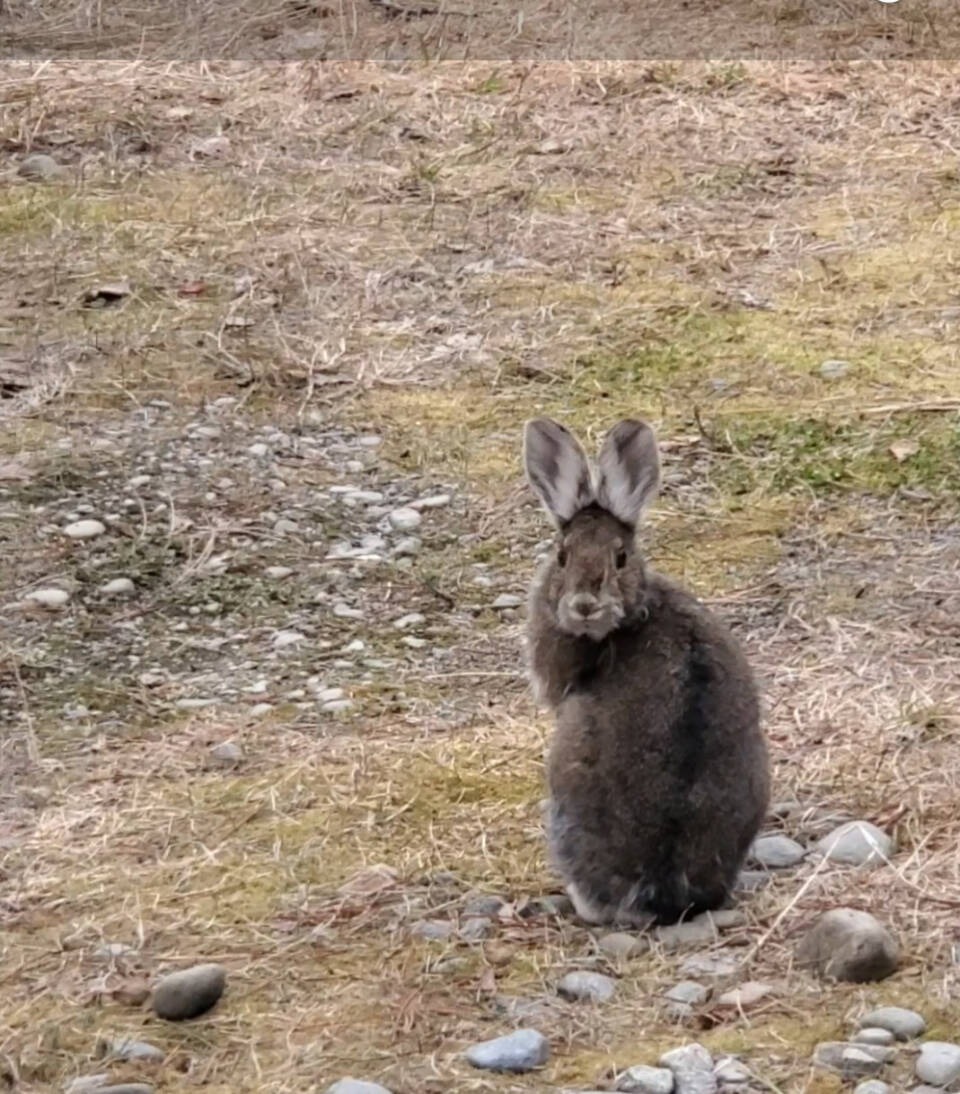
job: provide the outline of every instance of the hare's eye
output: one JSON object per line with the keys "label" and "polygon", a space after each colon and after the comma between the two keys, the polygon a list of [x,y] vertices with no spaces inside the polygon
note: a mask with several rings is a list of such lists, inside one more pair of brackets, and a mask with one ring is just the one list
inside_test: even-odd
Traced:
{"label": "hare's eye", "polygon": [[557,563],[561,568],[565,566],[567,558],[567,551],[562,547],[558,549],[557,556]]}
{"label": "hare's eye", "polygon": [[615,562],[618,569],[622,569],[626,565],[627,557],[627,551],[621,550],[617,553]]}

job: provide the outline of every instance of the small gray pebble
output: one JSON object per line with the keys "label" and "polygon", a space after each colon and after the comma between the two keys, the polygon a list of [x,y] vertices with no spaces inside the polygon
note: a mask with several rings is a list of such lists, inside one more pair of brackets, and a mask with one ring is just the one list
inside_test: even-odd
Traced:
{"label": "small gray pebble", "polygon": [[68,524],[64,529],[64,533],[67,537],[78,540],[91,539],[101,535],[106,531],[106,527],[101,521],[93,519],[84,519]]}
{"label": "small gray pebble", "polygon": [[861,1043],[879,1045],[889,1045],[895,1042],[895,1037],[893,1033],[887,1029],[866,1027],[860,1030],[853,1038],[854,1043]]}
{"label": "small gray pebble", "polygon": [[627,1069],[617,1077],[615,1090],[622,1092],[629,1092],[629,1094],[673,1094],[675,1081],[673,1072],[667,1068],[662,1068],[645,1065],[637,1065]]}
{"label": "small gray pebble", "polygon": [[133,1038],[118,1038],[104,1041],[99,1045],[101,1055],[128,1060],[135,1060],[160,1063],[164,1060],[165,1054],[163,1050],[147,1042]]}
{"label": "small gray pebble", "polygon": [[738,962],[736,958],[727,953],[721,952],[694,953],[683,960],[680,965],[679,970],[685,976],[702,976],[721,977],[733,974],[738,969]]}
{"label": "small gray pebble", "polygon": [[822,1042],[816,1046],[813,1057],[814,1065],[849,1078],[873,1074],[881,1070],[883,1066],[893,1058],[894,1050],[888,1047],[844,1042]]}
{"label": "small gray pebble", "polygon": [[820,366],[820,370],[821,376],[825,379],[832,380],[839,379],[847,375],[850,371],[850,367],[849,363],[843,360],[835,359],[827,359]]}
{"label": "small gray pebble", "polygon": [[885,1006],[874,1010],[861,1017],[858,1024],[861,1029],[876,1028],[887,1030],[899,1040],[910,1040],[923,1034],[926,1028],[926,1023],[922,1015],[913,1010],[894,1006]]}
{"label": "small gray pebble", "polygon": [[501,610],[517,608],[521,606],[524,602],[522,597],[512,594],[500,594],[493,602],[491,606],[494,610]]}
{"label": "small gray pebble", "polygon": [[597,1002],[605,1002],[612,998],[616,990],[616,984],[613,979],[602,974],[586,971],[574,971],[565,975],[557,984],[557,991],[563,997],[569,1000],[573,1000]]}
{"label": "small gray pebble", "polygon": [[698,1043],[694,1042],[665,1053],[660,1057],[659,1065],[670,1069],[674,1075],[676,1094],[715,1094],[718,1086],[718,1082],[713,1070],[713,1060],[708,1050]]}
{"label": "small gray pebble", "polygon": [[854,1094],[890,1094],[891,1088],[888,1084],[880,1080],[875,1079],[871,1079],[860,1082],[854,1089]]}
{"label": "small gray pebble", "polygon": [[[819,918],[800,939],[796,949],[798,964],[814,969],[823,978],[858,983],[880,980],[892,974],[899,965],[899,946],[888,930],[875,917],[863,911],[847,908],[836,908],[822,914]],[[875,1021],[870,1025],[883,1025]]]}
{"label": "small gray pebble", "polygon": [[388,519],[391,527],[397,531],[409,533],[417,530],[423,521],[421,515],[417,510],[407,507],[401,507],[390,512]]}
{"label": "small gray pebble", "polygon": [[781,834],[758,837],[754,842],[750,851],[750,859],[768,868],[777,869],[788,868],[799,864],[805,856],[804,848],[794,840]]}
{"label": "small gray pebble", "polygon": [[62,174],[63,169],[52,156],[38,153],[29,155],[22,160],[17,169],[17,174],[21,177],[35,181],[43,180],[55,177]]}
{"label": "small gray pebble", "polygon": [[615,961],[626,960],[646,951],[650,947],[646,937],[630,935],[624,932],[612,932],[603,936],[597,941],[597,945],[602,954],[609,959]]}
{"label": "small gray pebble", "polygon": [[655,938],[665,949],[669,950],[699,943],[715,941],[718,936],[717,928],[709,914],[702,914],[688,921],[655,928],[653,933]]}
{"label": "small gray pebble", "polygon": [[716,1062],[714,1072],[721,1086],[734,1086],[748,1082],[751,1076],[750,1070],[740,1060],[727,1056]]}
{"label": "small gray pebble", "polygon": [[430,941],[446,941],[453,935],[453,926],[449,921],[435,919],[418,921],[411,928],[411,935]]}
{"label": "small gray pebble", "polygon": [[549,1041],[540,1033],[532,1029],[520,1029],[509,1034],[490,1040],[474,1044],[466,1050],[465,1057],[471,1065],[480,1069],[521,1073],[530,1071],[546,1063],[550,1055]]}
{"label": "small gray pebble", "polygon": [[225,741],[212,746],[209,750],[210,759],[217,764],[223,766],[232,766],[242,761],[243,757],[243,751],[239,745],[232,741]]}
{"label": "small gray pebble", "polygon": [[493,922],[489,917],[483,916],[466,917],[460,928],[459,933],[460,938],[469,942],[479,941],[489,936],[493,930]]}
{"label": "small gray pebble", "polygon": [[664,993],[664,997],[674,1002],[692,1005],[700,1004],[706,999],[710,990],[695,981],[685,980],[676,984]]}
{"label": "small gray pebble", "polygon": [[94,952],[93,956],[98,959],[103,960],[112,960],[128,956],[132,956],[136,952],[134,948],[126,944],[117,942],[102,943]]}
{"label": "small gray pebble", "polygon": [[205,963],[165,976],[155,987],[152,1007],[159,1017],[170,1020],[183,1020],[199,1016],[212,1008],[222,996],[226,983],[226,970],[221,964]]}
{"label": "small gray pebble", "polygon": [[377,1083],[348,1077],[337,1081],[327,1088],[326,1094],[392,1094],[388,1089]]}
{"label": "small gray pebble", "polygon": [[489,916],[496,915],[507,901],[499,895],[472,892],[465,895],[463,912],[464,916]]}
{"label": "small gray pebble", "polygon": [[960,1045],[943,1042],[930,1041],[922,1044],[920,1048],[920,1054],[916,1061],[915,1072],[918,1079],[925,1083],[935,1087],[952,1089],[960,1083]]}
{"label": "small gray pebble", "polygon": [[851,821],[838,827],[818,841],[815,849],[830,861],[850,865],[882,865],[894,852],[894,843],[890,836],[878,827],[866,821]]}
{"label": "small gray pebble", "polygon": [[756,891],[764,887],[770,883],[771,877],[769,873],[765,871],[747,870],[742,870],[737,877],[736,888],[743,891],[750,892]]}
{"label": "small gray pebble", "polygon": [[134,583],[130,578],[120,577],[109,581],[100,586],[100,593],[109,596],[125,596],[132,595],[137,590]]}

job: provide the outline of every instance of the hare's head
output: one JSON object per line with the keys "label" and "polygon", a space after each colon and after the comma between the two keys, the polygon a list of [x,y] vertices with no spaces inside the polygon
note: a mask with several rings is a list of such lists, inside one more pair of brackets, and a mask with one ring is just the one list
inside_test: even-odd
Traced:
{"label": "hare's head", "polygon": [[524,462],[527,478],[557,526],[556,550],[545,575],[543,587],[561,630],[598,641],[643,609],[647,573],[635,539],[636,524],[643,510],[655,495],[660,479],[658,451],[654,432],[644,421],[624,419],[609,431],[599,451],[596,469],[592,470],[579,443],[565,427],[548,418],[528,420],[524,435]]}

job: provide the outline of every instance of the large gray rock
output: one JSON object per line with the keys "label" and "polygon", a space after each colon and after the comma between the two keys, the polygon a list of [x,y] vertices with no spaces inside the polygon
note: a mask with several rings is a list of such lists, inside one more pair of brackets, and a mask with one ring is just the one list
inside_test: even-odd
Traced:
{"label": "large gray rock", "polygon": [[960,1089],[960,1045],[943,1042],[930,1041],[921,1045],[920,1053],[915,1065],[916,1076],[923,1082],[935,1087],[951,1090]]}
{"label": "large gray rock", "polygon": [[195,966],[166,976],[155,987],[153,999],[153,1009],[159,1017],[171,1020],[182,1020],[197,1017],[212,1008],[222,996],[226,982],[226,970],[221,964],[208,963]]}
{"label": "large gray rock", "polygon": [[860,1029],[879,1028],[888,1031],[899,1040],[906,1041],[917,1037],[924,1033],[927,1026],[923,1016],[914,1010],[893,1006],[885,1006],[872,1011],[861,1017],[858,1023]]}
{"label": "large gray rock", "polygon": [[868,913],[848,908],[839,908],[824,913],[799,941],[796,952],[798,963],[815,971],[824,978],[852,982],[879,981],[894,972],[899,963],[899,946],[888,930],[874,917]]}
{"label": "large gray rock", "polygon": [[674,1073],[669,1068],[661,1068],[644,1065],[636,1065],[628,1069],[618,1076],[615,1090],[632,1094],[673,1094],[675,1083]]}
{"label": "large gray rock", "polygon": [[894,1050],[883,1046],[844,1042],[823,1042],[816,1046],[813,1059],[816,1066],[850,1078],[875,1074],[894,1057]]}
{"label": "large gray rock", "polygon": [[753,861],[767,868],[776,869],[788,868],[799,864],[805,856],[805,849],[794,840],[782,834],[775,834],[757,838],[752,845],[749,858]]}
{"label": "large gray rock", "polygon": [[668,1068],[674,1074],[675,1086],[675,1094],[716,1094],[718,1087],[718,1081],[713,1069],[713,1061],[709,1052],[700,1043],[692,1043],[664,1053],[659,1060],[660,1066]]}
{"label": "large gray rock", "polygon": [[474,1044],[466,1050],[465,1057],[472,1066],[480,1069],[520,1073],[530,1071],[546,1063],[550,1055],[549,1041],[537,1031],[532,1029],[521,1029],[506,1035],[490,1040]]}
{"label": "large gray rock", "polygon": [[612,998],[616,989],[616,982],[611,978],[602,974],[588,971],[574,971],[565,975],[557,985],[557,991],[563,997],[570,1000],[597,1002],[605,1002]]}
{"label": "large gray rock", "polygon": [[894,851],[894,843],[890,836],[876,826],[867,821],[850,821],[838,827],[818,841],[815,849],[830,861],[850,865],[880,865],[890,858]]}

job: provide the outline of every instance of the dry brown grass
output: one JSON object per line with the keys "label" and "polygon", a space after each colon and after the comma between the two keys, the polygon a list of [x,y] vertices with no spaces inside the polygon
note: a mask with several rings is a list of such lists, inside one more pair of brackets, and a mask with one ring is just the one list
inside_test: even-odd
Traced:
{"label": "dry brown grass", "polygon": [[[771,64],[363,66],[46,64],[0,70],[0,139],[11,165],[0,199],[0,361],[28,362],[35,379],[2,405],[5,656],[0,828],[0,1059],[21,1091],[51,1090],[95,1064],[98,1035],[136,1031],[168,1050],[156,1089],[301,1092],[348,1073],[380,1077],[397,1093],[604,1088],[610,1068],[648,1060],[684,1038],[743,1053],[760,1078],[782,1091],[831,1091],[839,1084],[808,1069],[813,1043],[842,1034],[850,1014],[873,999],[918,1003],[936,1033],[949,1035],[956,1002],[958,691],[957,359],[953,329],[957,200],[958,72],[949,66]],[[497,620],[472,582],[475,564],[487,561],[509,591],[522,591],[544,528],[517,475],[517,426],[537,409],[598,432],[623,411],[650,414],[663,433],[668,484],[649,531],[653,558],[713,600],[738,627],[763,678],[778,797],[803,803],[784,827],[811,839],[831,817],[865,816],[898,833],[900,850],[889,867],[867,873],[805,865],[742,902],[748,922],[725,941],[780,993],[744,1017],[703,1009],[683,1028],[666,1021],[656,996],[677,978],[681,955],[651,952],[622,967],[618,1000],[597,1012],[551,998],[560,971],[598,962],[592,934],[569,922],[520,915],[523,899],[554,887],[542,856],[539,805],[546,723],[533,712],[518,669],[519,620]],[[357,625],[315,610],[316,664],[358,635],[395,665],[346,678],[360,713],[335,722],[281,699],[309,667],[261,659],[273,629],[306,618],[325,569],[310,541],[278,538],[258,515],[276,504],[269,481],[236,461],[264,421],[295,431],[382,431],[382,475],[419,493],[453,484],[458,502],[433,518],[421,562],[372,571],[358,594],[368,621]],[[880,988],[821,986],[791,967],[795,933],[821,909],[843,903],[880,911],[905,944],[904,969]],[[196,477],[171,484],[175,513],[136,512],[115,544],[73,551],[42,530],[67,505],[115,494],[153,452],[170,459],[195,421],[218,421],[223,440],[195,446]],[[496,992],[550,1000],[536,1020],[555,1045],[548,1069],[528,1078],[489,1078],[467,1070],[459,1049],[512,1024],[492,1004]],[[185,1027],[162,1026],[121,998],[142,979],[201,958],[226,962],[229,992],[213,1015]],[[492,941],[472,948],[410,941],[410,917],[455,914],[461,893],[435,882],[440,871],[518,902]],[[261,670],[284,678],[269,718],[251,719],[249,696],[199,714],[176,708],[180,680],[201,691],[219,677],[247,685]],[[432,643],[453,651],[439,665],[403,650],[388,621],[408,609],[426,613]],[[16,603],[30,587],[73,582],[75,605],[57,620],[24,617]],[[275,465],[289,495],[308,499],[337,475],[293,452]],[[375,899],[345,898],[338,888],[360,869],[384,861],[400,881]],[[97,582],[135,565],[145,600],[113,607],[96,600]],[[57,155],[67,173],[43,185],[18,179],[15,165],[35,151]],[[239,739],[247,757],[237,772],[208,769],[208,743]],[[80,306],[85,290],[126,277],[130,296],[101,311]],[[288,591],[273,595],[258,574],[277,562],[297,569]],[[135,681],[155,661],[173,671],[171,686],[149,691]],[[106,964],[93,953],[101,940],[128,942],[137,954]],[[827,357],[851,362],[845,379],[824,381],[818,366]],[[919,451],[899,464],[888,445],[906,437]],[[214,502],[206,492],[227,471],[238,483]],[[223,603],[223,631],[202,613],[211,596]],[[78,721],[63,710],[79,701],[95,712]],[[22,27],[38,12],[13,7]]]}
{"label": "dry brown grass", "polygon": [[558,0],[338,0],[334,3],[286,2],[267,5],[249,0],[233,5],[229,21],[209,0],[182,0],[176,3],[76,4],[7,0],[0,12],[4,55],[68,58],[108,56],[130,60],[234,58],[259,61],[350,60],[404,61],[529,60],[761,59],[892,60],[956,57],[960,40],[960,21],[951,0],[902,0],[898,3],[818,3],[813,0],[774,0],[762,4],[733,0],[720,5],[703,0],[639,5],[617,0],[594,0],[589,6]]}

